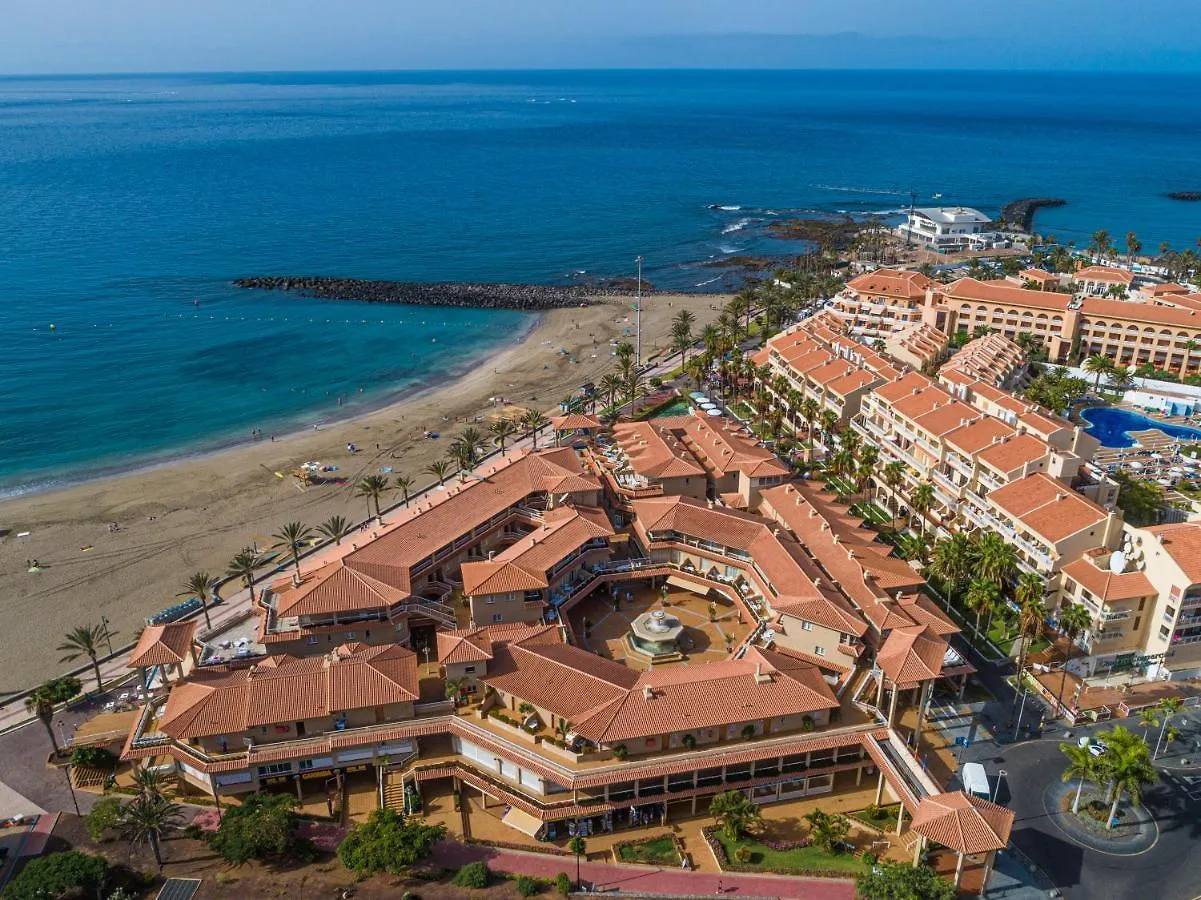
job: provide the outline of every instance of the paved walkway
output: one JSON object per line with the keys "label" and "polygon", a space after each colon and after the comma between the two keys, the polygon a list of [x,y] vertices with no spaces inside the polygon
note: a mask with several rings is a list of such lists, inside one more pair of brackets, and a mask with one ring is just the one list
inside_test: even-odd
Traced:
{"label": "paved walkway", "polygon": [[[609,892],[618,891],[684,895],[716,895],[720,887],[722,894],[744,898],[797,898],[801,900],[853,900],[855,891],[853,881],[762,875],[734,874],[719,875],[643,866],[630,866],[593,862],[581,862],[580,877],[597,891]],[[552,880],[559,872],[566,872],[574,881],[576,865],[574,858],[444,842],[435,847],[432,856],[434,862],[446,868],[456,868],[470,861],[485,860],[491,870],[510,874],[525,874]]]}
{"label": "paved walkway", "polygon": [[21,857],[32,857],[40,855],[44,850],[51,834],[59,818],[59,813],[48,813],[40,816],[30,832],[21,849]]}

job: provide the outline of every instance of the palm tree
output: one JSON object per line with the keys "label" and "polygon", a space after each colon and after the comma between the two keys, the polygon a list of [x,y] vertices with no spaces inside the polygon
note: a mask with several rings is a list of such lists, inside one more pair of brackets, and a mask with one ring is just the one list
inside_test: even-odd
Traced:
{"label": "palm tree", "polygon": [[459,476],[461,481],[465,480],[466,475],[473,467],[474,463],[471,448],[464,444],[456,440],[448,447],[447,456],[454,461],[458,468]]}
{"label": "palm tree", "polygon": [[1119,390],[1124,390],[1131,387],[1135,384],[1135,377],[1132,367],[1115,367],[1108,377],[1110,386]]}
{"label": "palm tree", "polygon": [[[616,372],[609,372],[602,376],[598,383],[598,391],[605,397],[607,407],[613,407],[622,389],[622,380]],[[699,358],[693,358],[692,363],[699,370],[701,361]],[[703,376],[695,376],[698,381],[698,385]]]}
{"label": "palm tree", "polygon": [[98,660],[101,650],[100,644],[108,639],[109,635],[103,623],[89,626],[77,626],[64,635],[64,642],[56,649],[65,654],[59,662],[71,662],[85,655],[90,661],[99,691],[104,691]]}
{"label": "palm tree", "polygon": [[[437,478],[438,485],[442,486],[451,467],[449,462],[444,459],[437,459],[430,463],[423,471]],[[535,444],[537,435],[535,431]]]}
{"label": "palm tree", "polygon": [[1158,777],[1149,749],[1136,735],[1119,725],[1103,735],[1102,740],[1107,750],[1102,758],[1102,771],[1109,781],[1109,787],[1112,803],[1106,826],[1107,830],[1112,829],[1118,806],[1124,794],[1128,794],[1135,808],[1141,805],[1143,787],[1155,782]]}
{"label": "palm tree", "polygon": [[341,540],[347,536],[352,532],[353,528],[350,522],[344,516],[333,516],[318,526],[318,531],[326,537],[334,541],[336,545],[340,545]]}
{"label": "palm tree", "polygon": [[965,535],[956,533],[949,538],[939,541],[935,549],[930,571],[942,584],[949,596],[958,592],[970,574],[974,549],[970,539]]}
{"label": "palm tree", "polygon": [[1133,266],[1134,260],[1137,255],[1142,249],[1142,245],[1135,232],[1131,231],[1127,233],[1125,241],[1128,253],[1128,264]]}
{"label": "palm tree", "polygon": [[850,830],[850,823],[844,816],[827,813],[816,807],[812,812],[808,813],[803,816],[810,825],[809,842],[827,854],[832,853],[836,844],[844,839]]}
{"label": "palm tree", "polygon": [[993,581],[999,585],[1006,583],[1010,580],[1016,568],[1016,550],[1014,545],[1006,542],[1001,534],[994,532],[988,532],[982,535],[976,546],[976,557],[974,565],[975,574],[982,579]]}
{"label": "palm tree", "polygon": [[267,562],[265,557],[250,548],[244,548],[229,561],[226,574],[230,577],[240,579],[244,586],[249,590],[251,605],[254,606],[255,598],[254,581],[256,570]]}
{"label": "palm tree", "polygon": [[823,409],[819,414],[818,418],[820,430],[827,436],[832,435],[839,422],[839,417],[833,410],[827,409]]}
{"label": "palm tree", "polygon": [[158,796],[140,796],[125,806],[120,815],[119,827],[126,838],[133,845],[141,843],[149,843],[158,867],[161,871],[163,864],[160,842],[164,834],[178,825],[181,807],[160,795]]}
{"label": "palm tree", "polygon": [[292,556],[298,580],[301,576],[301,572],[299,564],[299,557],[302,547],[312,538],[312,531],[308,526],[300,522],[291,522],[283,526],[280,531],[273,536],[276,541],[272,548],[286,551]]}
{"label": "palm tree", "polygon": [[377,474],[366,476],[357,484],[356,495],[365,498],[368,504],[368,514],[370,519],[371,504],[374,502],[376,516],[383,525],[381,499],[384,493],[394,488],[387,476]]}
{"label": "palm tree", "polygon": [[27,711],[33,713],[43,724],[49,737],[55,756],[57,756],[60,750],[52,725],[54,710],[54,703],[45,684],[30,693],[25,699],[24,704]]}
{"label": "palm tree", "polygon": [[1187,375],[1191,362],[1192,353],[1201,347],[1197,341],[1191,339],[1184,342],[1181,346],[1184,351],[1184,355],[1180,375],[1182,379]]}
{"label": "palm tree", "polygon": [[964,597],[965,606],[976,614],[975,630],[978,636],[983,636],[981,630],[981,620],[984,613],[991,612],[995,606],[1000,594],[999,586],[997,582],[979,577],[975,577],[970,582]]}
{"label": "palm tree", "polygon": [[1142,737],[1143,741],[1149,745],[1148,737],[1150,729],[1156,727],[1160,724],[1158,707],[1154,706],[1143,707],[1139,712],[1139,724],[1145,729]]}
{"label": "palm tree", "polygon": [[456,442],[467,448],[470,464],[469,468],[473,468],[479,463],[482,451],[487,442],[483,434],[475,427],[469,426],[456,438]]}
{"label": "palm tree", "polygon": [[409,505],[410,496],[410,492],[414,486],[414,479],[406,475],[396,475],[394,488],[401,491],[403,501],[406,507]]}
{"label": "palm tree", "polygon": [[489,430],[493,436],[493,441],[498,447],[501,453],[504,454],[506,442],[518,433],[518,427],[511,419],[505,418],[501,418],[491,424]]}
{"label": "palm tree", "polygon": [[1014,694],[1011,709],[1016,708],[1019,693],[1024,693],[1023,681],[1027,656],[1030,643],[1041,634],[1046,615],[1046,609],[1043,599],[1045,588],[1042,578],[1032,573],[1023,573],[1019,578],[1015,593],[1015,599],[1019,606],[1018,627],[1018,638],[1021,642],[1017,671],[1019,691]]}
{"label": "palm tree", "polygon": [[538,439],[540,430],[549,424],[549,420],[540,410],[534,409],[528,409],[523,415],[521,419],[521,426],[531,435],[534,450],[538,450]]}
{"label": "palm tree", "polygon": [[1094,261],[1098,262],[1106,256],[1112,247],[1112,243],[1108,231],[1102,229],[1093,234],[1089,249],[1094,252]]}
{"label": "palm tree", "polygon": [[896,513],[896,495],[897,489],[904,479],[905,466],[900,460],[888,462],[884,467],[882,473],[882,480],[889,490],[888,499],[888,507],[891,514],[895,517]]}
{"label": "palm tree", "polygon": [[710,804],[709,811],[721,828],[726,837],[731,841],[735,841],[750,828],[763,820],[758,806],[741,791],[731,790],[715,795]]}
{"label": "palm tree", "polygon": [[695,315],[690,311],[685,309],[677,313],[672,322],[673,349],[681,353],[681,365],[685,364],[687,351],[695,343],[692,329],[695,322]]}
{"label": "palm tree", "polygon": [[586,842],[584,838],[579,836],[575,836],[570,839],[568,846],[569,851],[576,855],[577,869],[576,887],[579,889],[581,884],[581,857],[586,853]]}
{"label": "palm tree", "polygon": [[1095,375],[1094,392],[1099,391],[1099,381],[1102,376],[1112,371],[1113,367],[1112,361],[1106,356],[1099,354],[1093,354],[1086,359],[1082,367],[1087,372]]}
{"label": "palm tree", "polygon": [[1079,604],[1072,604],[1066,601],[1061,605],[1059,617],[1059,629],[1066,636],[1068,641],[1067,656],[1065,660],[1063,674],[1057,700],[1058,706],[1062,709],[1062,698],[1066,684],[1067,672],[1067,666],[1070,662],[1075,641],[1092,623],[1092,618],[1087,608]]}
{"label": "palm tree", "polygon": [[131,772],[131,777],[138,796],[150,798],[162,796],[162,777],[158,770],[152,768],[148,765],[135,765]]}
{"label": "palm tree", "polygon": [[1179,711],[1182,707],[1182,699],[1175,697],[1168,697],[1159,701],[1156,705],[1157,712],[1162,716],[1162,725],[1159,738],[1152,756],[1153,759],[1158,757],[1161,743],[1162,743],[1164,732],[1168,725],[1172,715]]}
{"label": "palm tree", "polygon": [[211,630],[211,622],[208,609],[209,601],[214,598],[219,582],[215,577],[211,576],[206,572],[195,572],[185,583],[184,590],[176,596],[194,597],[200,601],[206,625],[206,629]]}
{"label": "palm tree", "polygon": [[915,513],[921,532],[925,534],[926,526],[925,514],[930,510],[934,503],[934,490],[931,484],[923,482],[917,486],[910,500],[911,510]]}
{"label": "palm tree", "polygon": [[1099,758],[1093,755],[1088,746],[1082,746],[1074,742],[1064,742],[1059,745],[1061,751],[1068,759],[1068,764],[1061,776],[1061,780],[1065,782],[1075,779],[1079,780],[1077,791],[1073,802],[1072,809],[1073,814],[1078,814],[1080,800],[1084,783],[1088,781],[1096,782],[1101,775]]}

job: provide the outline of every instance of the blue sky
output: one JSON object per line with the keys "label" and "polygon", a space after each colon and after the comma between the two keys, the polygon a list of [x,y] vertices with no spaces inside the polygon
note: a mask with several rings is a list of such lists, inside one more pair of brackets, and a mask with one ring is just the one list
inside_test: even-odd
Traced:
{"label": "blue sky", "polygon": [[763,0],[295,0],[11,0],[5,5],[0,41],[0,73],[343,69],[650,67],[773,67],[1201,70],[1196,38],[1201,20],[1201,0]]}

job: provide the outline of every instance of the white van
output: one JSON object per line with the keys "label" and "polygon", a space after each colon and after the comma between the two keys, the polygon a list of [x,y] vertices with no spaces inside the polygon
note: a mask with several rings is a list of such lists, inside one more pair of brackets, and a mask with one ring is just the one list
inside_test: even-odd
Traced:
{"label": "white van", "polygon": [[967,793],[984,799],[992,799],[987,775],[983,766],[979,763],[968,763],[963,765],[961,772],[961,778],[964,789]]}

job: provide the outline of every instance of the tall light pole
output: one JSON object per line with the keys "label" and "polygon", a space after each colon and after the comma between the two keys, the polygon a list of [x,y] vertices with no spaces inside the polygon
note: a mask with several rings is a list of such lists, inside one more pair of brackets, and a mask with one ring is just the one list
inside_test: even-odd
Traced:
{"label": "tall light pole", "polygon": [[102,614],[101,619],[102,626],[104,630],[104,634],[107,644],[110,658],[113,654],[113,650],[111,640],[111,632],[109,628],[109,620]]}
{"label": "tall light pole", "polygon": [[642,266],[643,258],[640,254],[636,259],[637,268],[636,297],[635,312],[636,310],[636,363],[637,367],[641,367],[642,362],[641,349],[641,306]]}

